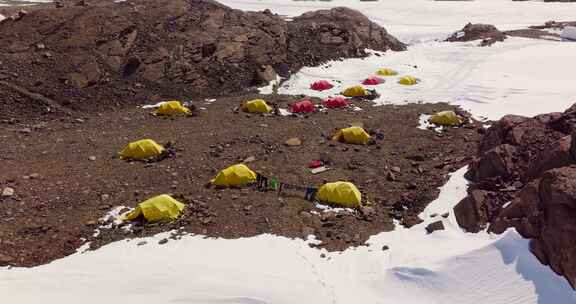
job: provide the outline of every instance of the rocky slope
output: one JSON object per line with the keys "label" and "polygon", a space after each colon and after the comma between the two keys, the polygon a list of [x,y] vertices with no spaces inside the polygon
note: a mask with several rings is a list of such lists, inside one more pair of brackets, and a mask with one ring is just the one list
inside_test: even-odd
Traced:
{"label": "rocky slope", "polygon": [[66,5],[55,8],[45,8],[17,14],[0,22],[0,89],[7,92],[6,101],[0,107],[0,118],[13,116],[17,104],[19,111],[26,111],[22,105],[33,114],[57,110],[62,106],[74,109],[95,109],[161,97],[170,98],[223,95],[241,91],[274,78],[276,73],[287,75],[305,65],[315,65],[331,59],[365,56],[364,49],[387,50],[404,50],[404,45],[388,34],[386,30],[354,10],[343,8],[307,13],[289,22],[270,12],[246,12],[235,10],[210,0],[132,0],[119,3],[104,1],[94,3],[82,1],[75,5]]}
{"label": "rocky slope", "polygon": [[473,183],[468,196],[455,207],[455,211],[459,225],[472,233],[487,228],[492,232],[501,233],[513,226],[525,237],[531,239],[531,249],[541,262],[548,265],[556,272],[565,276],[572,286],[576,287],[576,206],[576,145],[572,139],[576,130],[576,104],[562,113],[548,113],[531,118],[507,115],[488,129],[481,142],[477,156],[470,166],[468,177]]}

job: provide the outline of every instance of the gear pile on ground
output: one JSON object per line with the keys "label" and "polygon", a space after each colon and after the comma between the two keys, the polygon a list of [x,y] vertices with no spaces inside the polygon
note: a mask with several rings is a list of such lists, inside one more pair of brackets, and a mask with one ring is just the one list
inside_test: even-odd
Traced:
{"label": "gear pile on ground", "polygon": [[90,110],[154,99],[158,97],[176,99],[184,97],[225,95],[276,79],[276,73],[286,76],[304,66],[316,65],[331,59],[366,56],[365,49],[404,51],[404,45],[388,34],[386,30],[356,11],[346,8],[341,8],[307,13],[289,22],[270,12],[246,12],[235,10],[210,0],[130,0],[118,3],[107,1],[96,2],[82,1],[77,5],[32,10],[0,21],[0,89],[8,92],[0,106],[0,119],[15,115],[14,108],[34,114],[58,110],[62,106],[84,110]]}
{"label": "gear pile on ground", "polygon": [[523,237],[531,239],[531,249],[541,262],[550,266],[556,272],[565,276],[572,286],[576,285],[576,145],[573,139],[576,134],[576,104],[562,113],[552,113],[539,115],[532,118],[509,115],[504,117],[488,129],[480,144],[478,155],[471,164],[467,176],[473,183],[469,190],[469,195],[454,208],[459,225],[471,232],[476,232],[486,228],[495,233],[501,233],[510,227],[516,228]]}

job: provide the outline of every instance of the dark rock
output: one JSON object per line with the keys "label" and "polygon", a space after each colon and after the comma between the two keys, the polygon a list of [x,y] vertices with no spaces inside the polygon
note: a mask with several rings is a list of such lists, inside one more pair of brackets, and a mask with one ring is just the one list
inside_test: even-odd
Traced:
{"label": "dark rock", "polygon": [[387,33],[385,29],[372,22],[358,11],[343,7],[339,7],[331,9],[309,12],[297,17],[293,21],[288,23],[288,56],[290,62],[300,62],[302,66],[307,65],[316,65],[321,57],[323,61],[345,57],[357,57],[366,55],[365,49],[390,50],[401,51],[406,49],[405,45]]}
{"label": "dark rock", "polygon": [[571,154],[572,145],[572,136],[566,136],[552,144],[551,148],[542,151],[536,156],[535,160],[531,162],[526,174],[524,180],[531,180],[540,176],[546,171],[556,168],[567,166],[575,162]]}
{"label": "dark rock", "polygon": [[468,23],[462,30],[455,33],[446,40],[450,42],[462,41],[470,41],[482,39],[480,46],[488,46],[494,43],[499,41],[503,41],[507,38],[506,34],[505,34],[498,30],[495,26],[486,24],[476,24]]}
{"label": "dark rock", "polygon": [[444,230],[445,228],[443,222],[439,220],[440,221],[436,221],[430,224],[425,227],[426,230],[428,234],[435,232],[433,231]]}
{"label": "dark rock", "polygon": [[169,240],[165,238],[165,239],[160,240],[158,243],[158,244],[162,245],[167,243],[168,241]]}
{"label": "dark rock", "polygon": [[407,215],[402,218],[402,222],[401,223],[404,227],[409,228],[415,225],[419,224],[423,222],[423,220],[416,215]]}
{"label": "dark rock", "polygon": [[508,144],[503,144],[485,152],[485,153],[481,156],[472,162],[466,176],[473,181],[477,181],[484,178],[500,176],[501,177],[508,177],[512,175],[514,171],[514,164],[513,159],[516,151],[516,147]]}
{"label": "dark rock", "polygon": [[388,245],[384,245],[382,248],[383,251],[385,251],[389,250],[389,246]]}
{"label": "dark rock", "polygon": [[488,220],[488,214],[486,214],[488,194],[491,192],[480,190],[472,190],[469,195],[457,204],[454,208],[455,217],[459,226],[470,232],[478,232],[486,227]]}
{"label": "dark rock", "polygon": [[13,262],[14,262],[14,258],[13,258],[10,256],[0,253],[0,267],[2,266],[6,266]]}

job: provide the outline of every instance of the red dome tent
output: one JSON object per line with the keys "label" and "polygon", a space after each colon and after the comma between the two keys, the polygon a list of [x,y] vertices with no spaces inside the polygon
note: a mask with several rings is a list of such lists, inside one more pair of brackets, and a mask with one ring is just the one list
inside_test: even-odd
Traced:
{"label": "red dome tent", "polygon": [[384,82],[381,78],[373,76],[371,76],[364,80],[363,83],[365,85],[378,85]]}
{"label": "red dome tent", "polygon": [[331,83],[325,80],[319,80],[321,81],[317,81],[311,84],[310,87],[312,90],[321,91],[330,89],[334,87]]}
{"label": "red dome tent", "polygon": [[329,108],[337,108],[344,107],[348,106],[348,102],[347,99],[341,96],[336,96],[338,97],[328,98],[328,99],[324,101],[324,105]]}
{"label": "red dome tent", "polygon": [[316,109],[314,105],[311,101],[307,100],[303,100],[298,102],[297,102],[292,105],[291,110],[292,113],[308,113],[315,112]]}

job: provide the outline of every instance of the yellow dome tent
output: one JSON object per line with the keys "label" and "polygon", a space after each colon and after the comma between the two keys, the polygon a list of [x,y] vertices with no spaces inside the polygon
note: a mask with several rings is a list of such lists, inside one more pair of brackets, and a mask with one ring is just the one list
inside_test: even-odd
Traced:
{"label": "yellow dome tent", "polygon": [[366,96],[369,94],[368,93],[364,87],[357,85],[359,86],[354,86],[346,88],[341,94],[347,97],[357,97]]}
{"label": "yellow dome tent", "polygon": [[238,186],[236,187],[245,186],[254,183],[256,180],[256,173],[249,169],[246,165],[242,164],[238,164],[229,167],[219,172],[215,178],[211,180],[211,183],[217,186],[222,186],[226,187],[231,186]]}
{"label": "yellow dome tent", "polygon": [[333,136],[333,140],[347,143],[352,144],[363,144],[361,145],[367,144],[370,139],[370,135],[361,127],[354,126],[354,127],[345,128],[340,130]]}
{"label": "yellow dome tent", "polygon": [[429,122],[439,125],[446,126],[456,126],[461,124],[462,122],[460,118],[458,116],[454,111],[443,111],[436,113],[429,118]]}
{"label": "yellow dome tent", "polygon": [[141,203],[134,209],[123,216],[123,220],[133,220],[141,216],[143,216],[148,222],[152,222],[177,219],[181,214],[185,206],[185,205],[166,194],[162,194],[149,199]]}
{"label": "yellow dome tent", "polygon": [[380,76],[394,76],[398,75],[398,72],[389,68],[381,68],[383,69],[379,69],[376,73]]}
{"label": "yellow dome tent", "polygon": [[253,113],[269,113],[273,110],[272,107],[267,104],[265,100],[261,99],[257,99],[253,100],[247,101],[242,105],[242,109],[244,112]]}
{"label": "yellow dome tent", "polygon": [[340,182],[327,183],[321,186],[318,190],[316,197],[317,200],[322,202],[334,204],[349,208],[355,208],[360,206],[361,200],[361,194],[355,185],[349,182],[345,182],[339,181]]}
{"label": "yellow dome tent", "polygon": [[154,141],[150,139],[144,139],[130,143],[121,151],[119,153],[120,158],[125,159],[140,159],[138,160],[148,159],[160,156],[165,150],[162,146],[158,144]]}
{"label": "yellow dome tent", "polygon": [[401,78],[400,78],[398,82],[399,84],[406,85],[414,85],[418,83],[419,81],[420,80],[412,76],[405,76]]}
{"label": "yellow dome tent", "polygon": [[152,113],[155,115],[164,115],[168,116],[177,115],[186,115],[190,114],[190,110],[182,105],[179,101],[168,101],[163,103]]}

